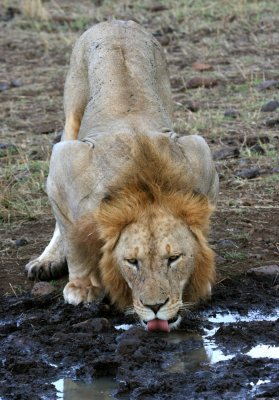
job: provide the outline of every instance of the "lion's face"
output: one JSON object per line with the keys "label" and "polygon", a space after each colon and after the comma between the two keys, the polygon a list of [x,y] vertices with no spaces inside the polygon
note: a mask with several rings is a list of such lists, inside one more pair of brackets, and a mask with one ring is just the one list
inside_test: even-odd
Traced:
{"label": "lion's face", "polygon": [[[177,326],[180,321],[179,311],[182,307],[182,297],[185,286],[188,282],[194,267],[194,259],[196,244],[194,236],[186,225],[179,219],[161,210],[143,216],[141,220],[126,227],[122,232],[115,250],[116,257],[122,275],[132,291],[134,309],[144,324],[151,330],[155,329],[168,330]],[[158,326],[155,321],[163,321]]]}

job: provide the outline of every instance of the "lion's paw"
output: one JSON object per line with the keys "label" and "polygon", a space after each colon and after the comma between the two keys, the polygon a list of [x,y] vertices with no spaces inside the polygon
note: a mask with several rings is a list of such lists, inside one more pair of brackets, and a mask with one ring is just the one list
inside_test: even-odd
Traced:
{"label": "lion's paw", "polygon": [[67,273],[67,264],[65,258],[63,258],[56,260],[50,260],[52,259],[38,257],[38,258],[32,260],[25,266],[25,270],[29,279],[50,280],[58,278]]}
{"label": "lion's paw", "polygon": [[63,291],[65,302],[73,305],[77,305],[81,303],[90,303],[90,302],[98,300],[103,297],[103,293],[104,294],[102,289],[98,287],[94,287],[91,285],[85,286],[70,281],[65,287]]}

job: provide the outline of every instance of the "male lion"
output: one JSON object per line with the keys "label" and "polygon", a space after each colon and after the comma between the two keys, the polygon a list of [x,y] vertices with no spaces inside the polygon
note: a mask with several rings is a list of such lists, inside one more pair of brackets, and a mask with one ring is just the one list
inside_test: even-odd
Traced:
{"label": "male lion", "polygon": [[139,316],[141,322],[147,329],[168,331],[178,326],[181,318],[180,313],[190,304],[209,295],[214,278],[214,256],[206,241],[210,215],[217,198],[218,180],[208,145],[201,137],[196,135],[179,137],[172,131],[172,110],[170,84],[163,51],[156,39],[133,21],[113,21],[99,24],[85,32],[79,39],[74,48],[65,85],[64,102],[66,122],[62,141],[54,146],[47,185],[48,194],[57,223],[53,237],[41,256],[27,264],[26,269],[30,278],[53,279],[63,272],[67,262],[69,273],[69,281],[64,290],[65,301],[72,304],[92,301],[106,294],[121,309],[128,307]]}

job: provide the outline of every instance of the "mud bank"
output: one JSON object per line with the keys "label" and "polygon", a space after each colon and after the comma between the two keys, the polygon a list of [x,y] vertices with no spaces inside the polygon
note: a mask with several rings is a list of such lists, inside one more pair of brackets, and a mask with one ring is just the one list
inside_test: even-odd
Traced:
{"label": "mud bank", "polygon": [[[246,399],[269,398],[278,399],[279,388],[278,321],[278,291],[268,285],[240,275],[237,279],[224,281],[215,288],[212,300],[185,315],[179,330],[170,334],[160,333],[148,333],[142,329],[134,318],[125,316],[104,303],[76,307],[65,305],[59,294],[35,299],[29,296],[17,297],[2,297],[0,305],[1,314],[0,331],[1,348],[0,393],[1,399],[54,399],[58,398],[101,399],[111,398],[148,399]],[[74,391],[77,397],[70,396]]]}

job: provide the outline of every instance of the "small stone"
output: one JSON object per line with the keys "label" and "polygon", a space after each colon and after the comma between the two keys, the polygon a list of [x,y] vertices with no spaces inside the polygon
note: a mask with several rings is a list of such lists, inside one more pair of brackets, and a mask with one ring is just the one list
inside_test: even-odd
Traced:
{"label": "small stone", "polygon": [[272,112],[276,110],[279,106],[279,102],[277,100],[273,100],[267,103],[263,106],[262,105],[261,111],[264,112]]}
{"label": "small stone", "polygon": [[20,87],[22,85],[20,81],[17,79],[11,79],[10,83],[11,85],[11,87]]}
{"label": "small stone", "polygon": [[200,108],[198,103],[194,101],[193,101],[190,100],[185,102],[186,109],[192,111],[190,112],[195,112],[199,111],[199,107]]}
{"label": "small stone", "polygon": [[191,89],[199,88],[202,87],[207,88],[211,88],[217,85],[218,83],[216,79],[212,77],[195,77],[191,79],[186,83],[186,88]]}
{"label": "small stone", "polygon": [[90,320],[86,320],[73,325],[72,327],[75,328],[82,328],[83,331],[98,332],[106,331],[111,328],[111,322],[109,321],[105,318],[94,318]]}
{"label": "small stone", "polygon": [[168,10],[168,7],[158,2],[157,4],[157,2],[155,3],[154,4],[145,6],[145,9],[151,12],[156,12]]}
{"label": "small stone", "polygon": [[217,246],[221,248],[238,248],[238,246],[231,240],[227,239],[223,239],[218,242]]}
{"label": "small stone", "polygon": [[13,144],[7,143],[0,143],[0,149],[3,149],[1,150],[11,148],[16,148]]}
{"label": "small stone", "polygon": [[253,136],[247,137],[246,141],[246,145],[250,147],[251,147],[259,143],[259,142],[263,144],[269,143],[270,141],[269,137],[266,135],[260,135],[256,136]]}
{"label": "small stone", "polygon": [[197,71],[201,71],[200,72],[213,70],[213,66],[209,64],[205,63],[201,63],[197,62],[192,64],[192,68]]}
{"label": "small stone", "polygon": [[258,167],[254,167],[254,168],[247,169],[240,171],[236,173],[236,176],[245,179],[252,179],[260,175],[260,169]]}
{"label": "small stone", "polygon": [[240,116],[240,115],[239,111],[233,108],[229,108],[224,111],[224,115],[225,117],[236,118]]}
{"label": "small stone", "polygon": [[0,82],[0,92],[8,90],[10,87],[10,85],[6,82]]}
{"label": "small stone", "polygon": [[266,280],[272,283],[273,285],[278,284],[279,280],[279,266],[274,264],[275,265],[269,265],[258,267],[252,268],[247,271],[247,274],[259,280]]}
{"label": "small stone", "polygon": [[32,296],[37,297],[39,297],[51,294],[52,293],[56,290],[54,286],[47,282],[38,282],[36,283],[35,283],[31,291]]}
{"label": "small stone", "polygon": [[138,339],[136,338],[126,338],[128,339],[124,339],[118,344],[117,349],[117,353],[126,356],[134,353],[139,346],[140,343]]}
{"label": "small stone", "polygon": [[21,239],[16,239],[15,241],[15,245],[19,247],[24,246],[28,244],[28,241],[24,238],[19,238]]}
{"label": "small stone", "polygon": [[157,38],[158,42],[162,45],[160,46],[165,46],[169,45],[170,41],[170,38],[167,36],[157,36]]}
{"label": "small stone", "polygon": [[270,119],[265,122],[265,125],[268,127],[273,127],[277,125],[279,125],[279,118],[274,118],[276,119]]}
{"label": "small stone", "polygon": [[238,148],[236,147],[225,147],[213,153],[213,159],[215,160],[219,160],[231,158],[236,158],[238,157],[240,153]]}
{"label": "small stone", "polygon": [[258,154],[263,155],[266,153],[265,149],[259,144],[255,144],[255,145],[251,147],[251,151]]}
{"label": "small stone", "polygon": [[276,88],[278,87],[279,89],[279,80],[266,80],[268,81],[264,81],[258,85],[256,87],[257,90],[260,91],[268,89],[275,87]]}

